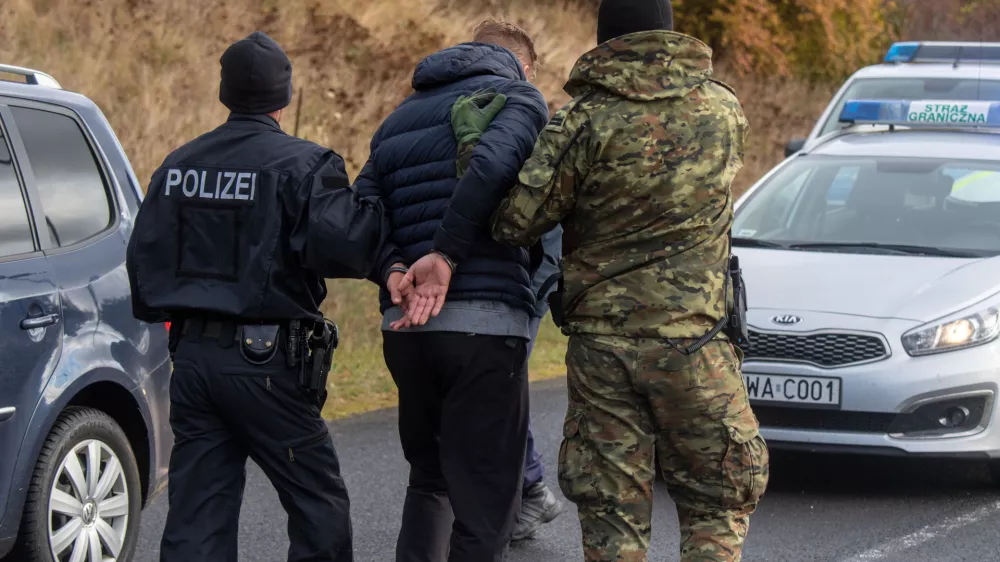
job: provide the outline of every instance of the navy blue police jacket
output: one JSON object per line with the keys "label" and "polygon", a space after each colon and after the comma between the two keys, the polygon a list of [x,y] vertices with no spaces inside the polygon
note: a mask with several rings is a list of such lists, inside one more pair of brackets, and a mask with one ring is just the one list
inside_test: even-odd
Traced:
{"label": "navy blue police jacket", "polygon": [[232,114],[226,123],[177,149],[154,172],[128,244],[126,264],[131,285],[134,315],[142,321],[157,322],[192,317],[224,318],[253,322],[323,319],[319,308],[327,293],[324,278],[371,278],[380,260],[392,260],[385,244],[391,225],[380,201],[361,198],[351,186],[341,157],[327,148],[284,134],[277,122],[267,116]]}
{"label": "navy blue police jacket", "polygon": [[[371,141],[370,159],[355,182],[360,194],[383,199],[393,227],[384,255],[401,256],[403,263],[410,265],[436,248],[458,263],[447,297],[451,301],[483,300],[500,301],[532,313],[536,307],[531,281],[534,268],[528,250],[499,244],[490,235],[490,218],[514,183],[521,168],[530,155],[536,139],[548,121],[548,107],[542,94],[528,81],[515,54],[502,47],[480,43],[466,43],[432,54],[418,64],[412,82],[414,92],[383,123]],[[451,122],[451,108],[458,98],[488,88],[507,96],[507,103],[483,135],[460,182],[456,176],[457,145]],[[382,312],[393,306],[382,279],[381,304]]]}

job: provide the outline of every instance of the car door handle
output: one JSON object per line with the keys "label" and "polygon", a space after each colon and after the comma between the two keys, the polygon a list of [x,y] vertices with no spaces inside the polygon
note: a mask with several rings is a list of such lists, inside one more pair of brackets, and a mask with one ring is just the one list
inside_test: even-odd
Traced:
{"label": "car door handle", "polygon": [[35,317],[29,317],[22,320],[19,327],[23,330],[32,330],[47,327],[53,325],[58,321],[59,317],[57,314],[51,314]]}

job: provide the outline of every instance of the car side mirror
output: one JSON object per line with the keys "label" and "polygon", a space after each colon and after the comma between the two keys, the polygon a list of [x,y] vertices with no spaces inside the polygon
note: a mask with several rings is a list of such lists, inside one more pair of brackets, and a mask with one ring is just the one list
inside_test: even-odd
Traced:
{"label": "car side mirror", "polygon": [[789,157],[802,150],[806,142],[806,139],[793,139],[787,143],[785,150],[785,156]]}

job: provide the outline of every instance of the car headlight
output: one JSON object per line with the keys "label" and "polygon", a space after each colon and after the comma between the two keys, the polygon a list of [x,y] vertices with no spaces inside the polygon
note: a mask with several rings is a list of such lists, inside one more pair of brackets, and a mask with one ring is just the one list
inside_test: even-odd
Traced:
{"label": "car headlight", "polygon": [[981,345],[996,340],[1000,331],[1000,307],[991,307],[979,312],[919,327],[904,334],[902,340],[904,349],[912,356],[919,356],[953,351]]}

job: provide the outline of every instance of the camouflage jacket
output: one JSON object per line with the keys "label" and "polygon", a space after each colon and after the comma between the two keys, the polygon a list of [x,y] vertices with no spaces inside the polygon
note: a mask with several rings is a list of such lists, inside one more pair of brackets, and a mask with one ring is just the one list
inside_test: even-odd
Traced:
{"label": "camouflage jacket", "polygon": [[729,87],[712,79],[711,49],[694,38],[674,32],[652,31],[628,35],[608,42],[580,57],[565,88],[574,99],[560,110],[543,131],[514,188],[494,216],[494,238],[515,246],[530,246],[559,222],[564,226],[564,332],[651,338],[691,339],[703,337],[725,313],[723,298],[729,248],[727,235],[732,221],[731,183],[742,166],[748,125],[737,97]]}

